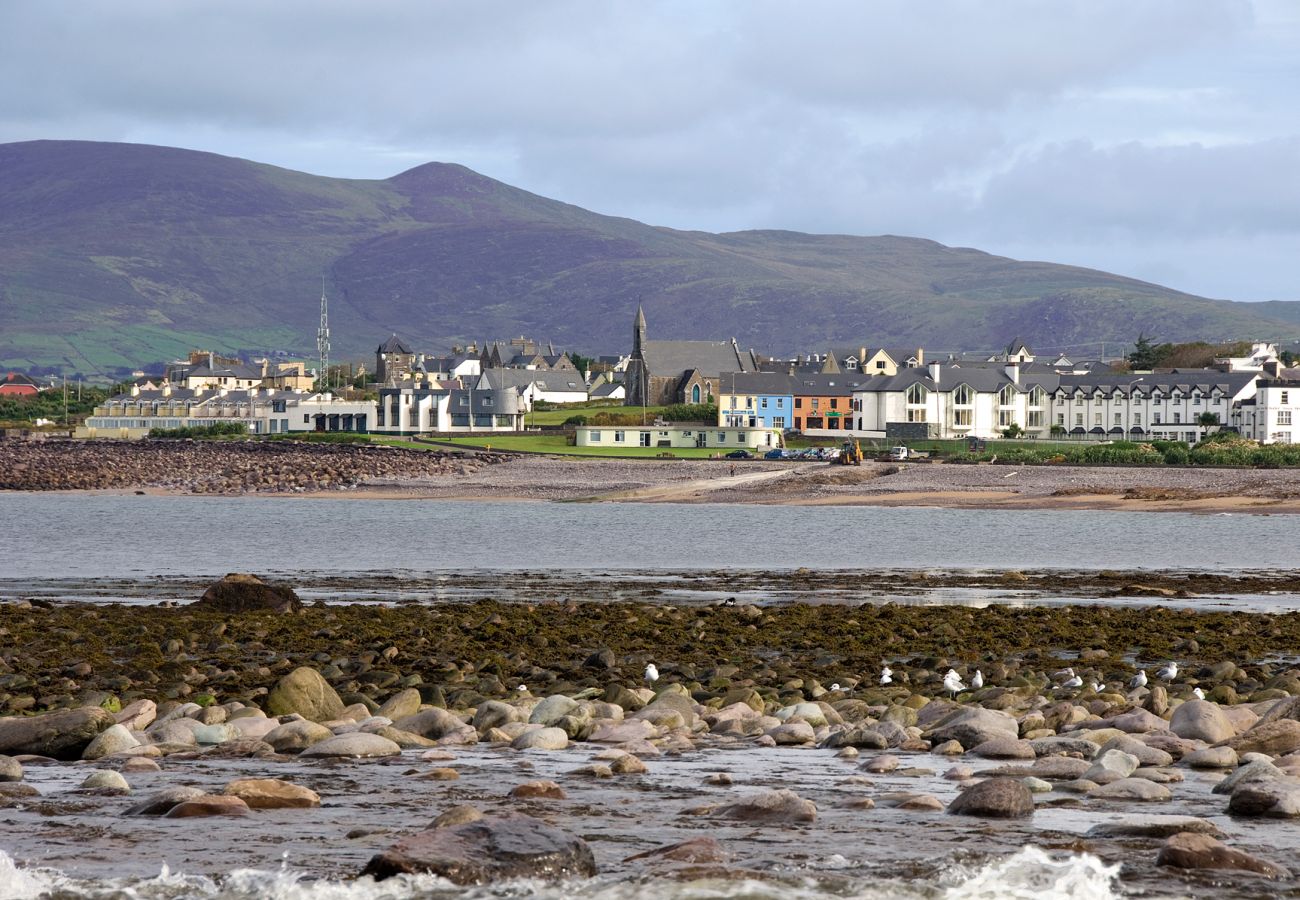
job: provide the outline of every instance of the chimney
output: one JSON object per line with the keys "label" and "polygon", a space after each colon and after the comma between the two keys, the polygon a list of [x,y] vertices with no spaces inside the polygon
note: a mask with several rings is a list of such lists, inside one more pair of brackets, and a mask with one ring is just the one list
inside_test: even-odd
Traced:
{"label": "chimney", "polygon": [[1004,371],[1011,382],[1017,384],[1019,383],[1020,373],[1019,364],[1015,362],[1011,362],[1004,367]]}
{"label": "chimney", "polygon": [[867,359],[867,349],[865,345],[859,347],[858,356],[860,366],[865,367]]}
{"label": "chimney", "polygon": [[916,357],[918,366],[925,365],[924,352],[923,348],[918,347],[916,353]]}
{"label": "chimney", "polygon": [[1273,378],[1280,378],[1283,365],[1280,360],[1270,360],[1263,363],[1262,370],[1264,373]]}
{"label": "chimney", "polygon": [[940,383],[941,367],[941,363],[929,363],[929,375],[937,388]]}

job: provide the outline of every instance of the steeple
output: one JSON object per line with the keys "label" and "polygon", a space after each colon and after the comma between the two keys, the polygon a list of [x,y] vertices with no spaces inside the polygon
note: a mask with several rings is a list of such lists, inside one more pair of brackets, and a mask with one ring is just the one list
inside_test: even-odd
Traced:
{"label": "steeple", "polygon": [[633,353],[643,350],[646,339],[646,333],[647,325],[642,306],[639,303],[634,326],[634,330]]}

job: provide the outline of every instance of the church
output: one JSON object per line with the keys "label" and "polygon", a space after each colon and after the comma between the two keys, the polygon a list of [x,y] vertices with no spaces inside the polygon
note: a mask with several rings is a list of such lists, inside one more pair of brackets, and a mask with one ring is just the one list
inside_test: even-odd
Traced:
{"label": "church", "polygon": [[711,403],[719,396],[722,381],[728,374],[758,371],[757,354],[739,348],[734,338],[728,341],[678,341],[648,340],[646,319],[642,308],[638,306],[634,327],[633,345],[625,376],[626,394],[625,404],[629,406],[654,406]]}

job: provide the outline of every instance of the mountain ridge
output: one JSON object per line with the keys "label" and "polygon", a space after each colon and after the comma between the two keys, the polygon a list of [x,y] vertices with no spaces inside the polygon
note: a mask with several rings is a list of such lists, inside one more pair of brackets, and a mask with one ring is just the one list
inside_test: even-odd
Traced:
{"label": "mountain ridge", "polygon": [[207,152],[145,145],[41,140],[0,146],[0,366],[94,372],[139,366],[182,354],[192,347],[313,354],[322,274],[329,292],[335,358],[364,358],[391,332],[430,352],[459,341],[529,334],[586,353],[627,351],[636,304],[645,303],[652,338],[735,337],[742,345],[777,354],[851,344],[916,344],[939,349],[990,349],[1017,336],[1048,349],[1131,341],[1140,331],[1164,340],[1300,339],[1300,303],[1245,304],[1205,298],[1099,270],[1010,258],[915,237],[812,234],[770,228],[716,233],[672,229],[590,211],[506,184],[454,163],[426,162],[383,180],[335,179]]}

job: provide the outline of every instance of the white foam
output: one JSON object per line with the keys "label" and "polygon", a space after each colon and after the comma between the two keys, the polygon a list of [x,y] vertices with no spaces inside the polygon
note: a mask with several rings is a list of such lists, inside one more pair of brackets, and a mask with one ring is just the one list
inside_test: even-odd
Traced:
{"label": "white foam", "polygon": [[945,896],[947,900],[1062,900],[1111,900],[1118,897],[1117,885],[1120,868],[1118,864],[1109,866],[1091,854],[1073,854],[1055,859],[1037,847],[1027,846],[1016,854],[990,863],[960,884],[950,887]]}

